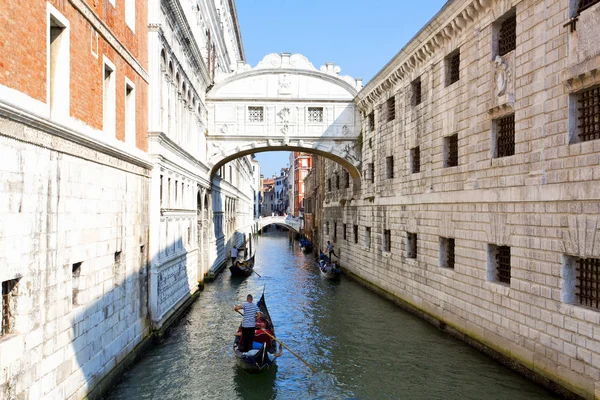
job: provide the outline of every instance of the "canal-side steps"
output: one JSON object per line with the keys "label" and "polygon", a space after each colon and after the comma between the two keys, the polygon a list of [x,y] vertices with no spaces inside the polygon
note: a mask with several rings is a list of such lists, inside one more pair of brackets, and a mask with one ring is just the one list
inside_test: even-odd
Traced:
{"label": "canal-side steps", "polygon": [[[558,382],[548,377],[552,371],[547,371],[536,365],[529,364],[515,353],[506,354],[505,349],[483,340],[475,335],[464,331],[457,324],[445,321],[430,313],[415,304],[399,297],[359,276],[338,262],[338,267],[343,270],[344,275],[363,286],[407,311],[430,323],[442,331],[464,342],[477,350],[530,380],[550,390],[562,398],[572,400],[582,400],[586,399],[569,389],[568,382]],[[600,396],[596,395],[594,399],[599,400]],[[496,340],[503,340],[497,336]]]}

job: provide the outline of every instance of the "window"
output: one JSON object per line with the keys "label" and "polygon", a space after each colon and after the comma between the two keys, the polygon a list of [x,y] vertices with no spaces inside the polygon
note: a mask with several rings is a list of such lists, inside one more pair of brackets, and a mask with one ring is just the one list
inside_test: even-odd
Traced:
{"label": "window", "polygon": [[82,304],[81,294],[80,279],[82,266],[82,262],[77,262],[79,263],[72,264],[72,304],[75,306]]}
{"label": "window", "polygon": [[374,111],[372,111],[372,112],[368,114],[368,122],[369,132],[374,132],[375,130],[375,120]]}
{"label": "window", "polygon": [[458,166],[458,134],[455,134],[444,138],[444,166],[445,168]]}
{"label": "window", "polygon": [[171,202],[171,178],[168,178],[167,191],[167,208],[170,208]]}
{"label": "window", "polygon": [[421,164],[420,159],[420,147],[416,147],[412,149],[411,149],[410,153],[411,173],[419,173]]}
{"label": "window", "polygon": [[337,238],[337,222],[334,222],[333,227],[333,238],[335,242]]}
{"label": "window", "polygon": [[440,266],[444,268],[454,269],[455,261],[455,238],[446,238],[440,237],[440,252],[439,256],[440,262]]}
{"label": "window", "polygon": [[347,224],[343,224],[343,240],[347,240]]}
{"label": "window", "polygon": [[515,133],[514,114],[495,120],[493,126],[493,133],[495,137],[495,148],[493,148],[494,154],[494,158],[499,158],[515,155]]}
{"label": "window", "polygon": [[365,230],[365,246],[366,248],[370,248],[371,246],[371,227],[366,227]]}
{"label": "window", "polygon": [[600,1],[600,0],[579,0],[577,12],[578,14],[594,5]]}
{"label": "window", "polygon": [[414,106],[419,105],[422,101],[422,88],[421,79],[420,77],[413,81],[411,85],[412,89],[412,97],[413,101],[412,102]]}
{"label": "window", "polygon": [[511,272],[511,250],[509,246],[499,246],[491,244],[488,244],[488,266],[487,277],[489,281],[506,284],[510,284]]}
{"label": "window", "polygon": [[128,27],[134,32],[135,32],[135,10],[136,6],[135,4],[136,0],[125,0],[125,20]]}
{"label": "window", "polygon": [[122,282],[123,276],[123,267],[121,262],[121,258],[122,252],[118,251],[114,253],[113,276],[114,274],[114,286],[117,287]]}
{"label": "window", "polygon": [[600,139],[600,85],[583,91],[576,95],[577,127],[578,134],[574,141],[582,142],[587,141]]}
{"label": "window", "polygon": [[163,175],[160,175],[160,187],[159,192],[160,202],[160,206],[163,207],[163,179],[164,179]]}
{"label": "window", "polygon": [[62,23],[55,15],[50,15],[50,22],[49,53],[49,74],[48,78],[49,90],[49,101],[51,117],[67,117],[69,113],[69,104],[70,100],[69,89],[69,76],[70,72],[69,65],[69,41],[66,23]]}
{"label": "window", "polygon": [[263,122],[264,120],[264,107],[261,107],[252,106],[248,107],[248,121],[251,122]]}
{"label": "window", "polygon": [[445,61],[446,69],[446,86],[449,86],[456,82],[460,79],[460,51],[456,50],[446,57]]}
{"label": "window", "polygon": [[358,225],[353,225],[353,235],[354,243],[357,244],[358,242]]}
{"label": "window", "polygon": [[516,12],[513,10],[499,22],[497,38],[498,44],[498,50],[497,55],[502,56],[516,49]]}
{"label": "window", "polygon": [[335,177],[336,181],[336,189],[339,190],[340,188],[340,179],[339,174],[336,173]]}
{"label": "window", "polygon": [[106,59],[104,64],[103,85],[103,131],[110,135],[115,136],[116,130],[116,101],[115,68],[113,65],[109,64]]}
{"label": "window", "polygon": [[382,251],[385,252],[390,252],[391,250],[391,231],[389,230],[384,230],[383,232],[383,236]]}
{"label": "window", "polygon": [[406,257],[414,259],[417,258],[417,234],[415,233],[408,233],[407,231],[407,242]]}
{"label": "window", "polygon": [[14,299],[17,295],[18,285],[18,279],[13,279],[2,282],[1,287],[1,293],[2,297],[1,302],[1,322],[0,337],[9,334],[13,332],[15,323],[13,311],[14,309]]}
{"label": "window", "polygon": [[132,145],[136,145],[136,134],[135,130],[136,114],[135,112],[136,108],[136,104],[134,88],[133,84],[127,81],[125,91],[125,141]]}
{"label": "window", "polygon": [[566,261],[563,273],[564,280],[563,291],[563,299],[566,303],[575,304],[596,309],[600,309],[600,258],[584,258],[565,256]]}
{"label": "window", "polygon": [[390,156],[386,157],[386,178],[388,179],[392,179],[394,176],[394,163],[393,156]]}
{"label": "window", "polygon": [[328,178],[327,183],[327,190],[330,191],[332,190],[331,179],[332,178]]}
{"label": "window", "polygon": [[329,235],[329,221],[326,221],[326,235]]}
{"label": "window", "polygon": [[391,121],[395,119],[395,97],[393,96],[386,101],[387,117],[387,122]]}
{"label": "window", "polygon": [[374,163],[368,163],[367,166],[367,180],[369,180],[372,182],[374,182]]}
{"label": "window", "polygon": [[308,107],[308,122],[311,123],[318,123],[323,122],[323,107]]}

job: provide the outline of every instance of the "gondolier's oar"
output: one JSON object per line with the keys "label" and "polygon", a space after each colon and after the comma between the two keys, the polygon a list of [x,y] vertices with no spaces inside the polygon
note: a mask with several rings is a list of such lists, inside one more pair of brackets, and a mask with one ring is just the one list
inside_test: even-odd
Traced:
{"label": "gondolier's oar", "polygon": [[[277,342],[284,347],[305,364],[314,372],[318,372],[319,371],[293,351],[286,345],[275,337],[269,333],[265,330],[262,331],[265,333],[271,338]],[[243,316],[243,314],[238,310],[234,310],[237,312],[241,315]]]}
{"label": "gondolier's oar", "polygon": [[260,274],[253,269],[252,268],[252,272],[256,274],[260,277],[262,277]]}

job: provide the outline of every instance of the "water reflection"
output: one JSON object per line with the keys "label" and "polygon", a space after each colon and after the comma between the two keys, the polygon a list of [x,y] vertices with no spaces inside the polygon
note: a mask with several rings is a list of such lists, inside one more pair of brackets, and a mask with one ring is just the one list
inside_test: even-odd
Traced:
{"label": "water reflection", "polygon": [[268,370],[261,373],[252,373],[237,367],[233,369],[235,390],[239,399],[248,400],[268,400],[276,398],[276,390],[277,366],[276,364]]}

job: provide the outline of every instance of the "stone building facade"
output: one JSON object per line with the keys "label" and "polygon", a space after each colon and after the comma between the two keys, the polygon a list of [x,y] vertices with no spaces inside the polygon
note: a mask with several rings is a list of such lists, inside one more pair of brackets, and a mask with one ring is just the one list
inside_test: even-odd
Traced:
{"label": "stone building facade", "polygon": [[2,324],[0,334],[0,399],[80,398],[94,390],[105,376],[149,336],[147,278],[149,220],[147,212],[151,164],[146,156],[148,83],[147,60],[147,9],[144,1],[117,2],[53,1],[2,2],[0,31],[0,136],[0,247],[2,294]]}
{"label": "stone building facade", "polygon": [[345,170],[328,160],[321,243],[333,239],[345,268],[378,290],[399,300],[486,349],[531,371],[547,384],[558,383],[562,388],[586,398],[600,397],[600,308],[599,299],[600,231],[600,45],[599,36],[600,8],[598,1],[540,0],[452,0],[357,95],[356,102],[362,114],[362,186],[344,183]]}

